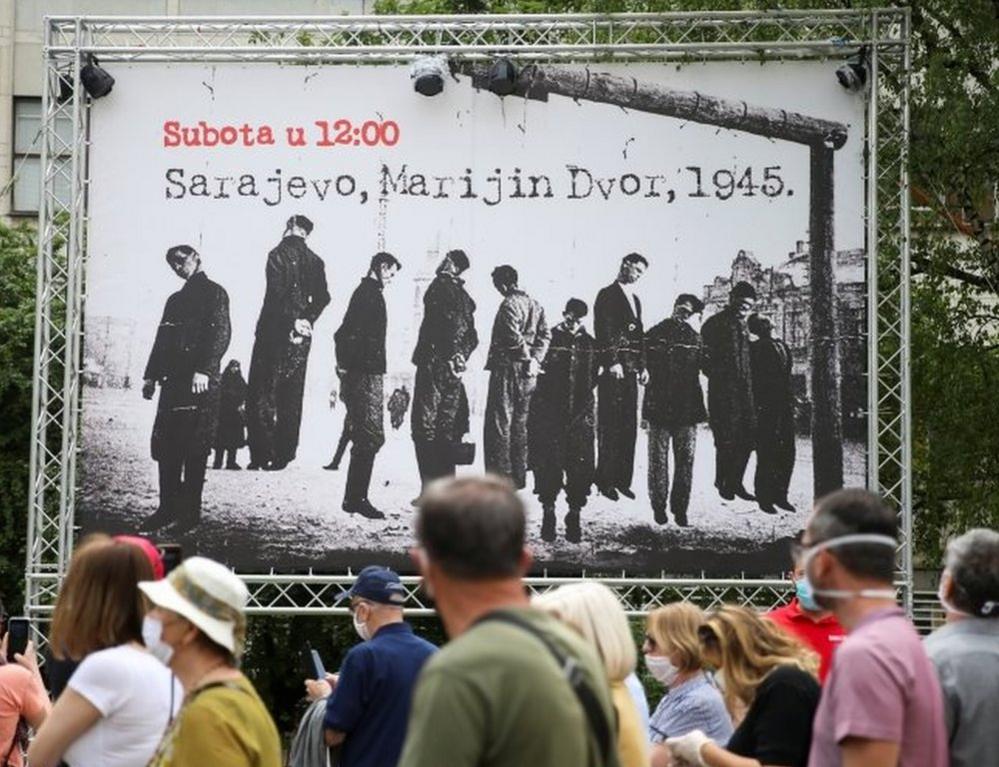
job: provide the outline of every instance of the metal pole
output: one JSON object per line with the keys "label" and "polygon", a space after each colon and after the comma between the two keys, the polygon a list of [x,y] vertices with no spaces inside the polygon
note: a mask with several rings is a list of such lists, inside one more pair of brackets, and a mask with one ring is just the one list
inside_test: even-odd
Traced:
{"label": "metal pole", "polygon": [[[880,470],[881,451],[878,437],[880,421],[879,408],[879,362],[880,350],[878,302],[879,269],[878,156],[878,108],[879,104],[878,67],[879,52],[876,46],[872,46],[869,53],[870,81],[867,116],[867,174],[866,205],[867,307],[867,443],[868,447],[867,464],[867,486],[870,491],[877,493],[881,491],[879,474]],[[872,36],[876,38],[878,31],[878,15],[874,14]]]}
{"label": "metal pole", "polygon": [[834,180],[834,151],[825,145],[813,144],[810,153],[810,270],[811,346],[812,443],[813,449],[814,492],[816,499],[843,486],[843,457],[838,342],[836,318],[836,293],[833,268],[835,256],[833,240]]}
{"label": "metal pole", "polygon": [[[904,595],[905,609],[912,615],[913,551],[912,443],[911,422],[911,321],[910,287],[911,277],[910,248],[910,195],[908,161],[908,141],[903,141],[900,150],[900,160],[899,197],[900,215],[898,236],[900,243],[899,253],[901,277],[901,390],[902,456],[901,460],[902,490],[901,504],[904,545],[902,554],[903,568],[907,583]],[[911,59],[909,40],[909,27],[911,15],[909,9],[904,9],[902,20],[902,37],[905,42],[903,58],[902,133],[908,138],[910,129],[909,86]]]}

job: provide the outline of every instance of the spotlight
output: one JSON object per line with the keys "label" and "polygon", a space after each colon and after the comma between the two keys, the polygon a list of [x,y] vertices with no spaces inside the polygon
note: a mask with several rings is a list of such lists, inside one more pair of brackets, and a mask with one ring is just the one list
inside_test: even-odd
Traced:
{"label": "spotlight", "polygon": [[517,71],[515,66],[512,61],[506,58],[502,58],[494,61],[491,65],[488,74],[488,89],[495,94],[501,96],[510,95],[515,89],[517,78]]}
{"label": "spotlight", "polygon": [[113,77],[100,67],[95,56],[88,55],[88,62],[80,69],[80,80],[86,92],[94,99],[102,98],[111,92],[115,81]]}
{"label": "spotlight", "polygon": [[435,96],[443,91],[445,79],[449,74],[449,69],[446,57],[442,56],[429,56],[416,59],[411,66],[410,74],[414,89],[419,93],[425,96]]}
{"label": "spotlight", "polygon": [[836,76],[841,86],[850,91],[858,91],[864,88],[867,81],[868,70],[866,56],[866,49],[862,49],[849,59],[841,66],[836,70]]}

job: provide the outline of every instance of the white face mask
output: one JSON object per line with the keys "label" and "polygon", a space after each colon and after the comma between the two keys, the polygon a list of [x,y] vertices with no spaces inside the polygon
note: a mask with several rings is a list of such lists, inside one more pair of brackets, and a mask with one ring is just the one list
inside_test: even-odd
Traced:
{"label": "white face mask", "polygon": [[168,666],[175,650],[162,640],[163,623],[160,619],[147,615],[143,618],[142,633],[143,642],[150,654],[165,665]]}
{"label": "white face mask", "polygon": [[667,687],[672,686],[681,671],[665,656],[649,655],[645,655],[645,663],[651,675],[659,682]]}
{"label": "white face mask", "polygon": [[813,556],[823,550],[851,544],[862,543],[890,546],[894,549],[897,545],[897,541],[890,536],[878,534],[848,534],[823,541],[808,548],[802,559],[802,568],[805,574],[803,579],[807,582],[814,597],[818,597],[819,606],[827,607],[828,603],[824,604],[820,598],[835,599],[850,599],[860,597],[891,599],[895,599],[895,589],[863,589],[859,590],[825,589],[818,588],[808,575],[808,566]]}
{"label": "white face mask", "polygon": [[353,625],[356,632],[363,641],[367,641],[371,639],[371,634],[366,624],[358,619],[357,611],[355,610],[353,617]]}

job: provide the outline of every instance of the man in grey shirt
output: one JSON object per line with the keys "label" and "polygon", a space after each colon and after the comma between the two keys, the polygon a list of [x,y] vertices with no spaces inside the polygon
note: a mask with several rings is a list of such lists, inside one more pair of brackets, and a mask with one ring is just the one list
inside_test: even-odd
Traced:
{"label": "man in grey shirt", "polygon": [[938,597],[947,614],[947,623],[926,639],[925,648],[938,673],[944,696],[944,707],[951,763],[952,767],[992,764],[999,753],[999,662],[999,532],[986,529],[973,529],[949,542]]}

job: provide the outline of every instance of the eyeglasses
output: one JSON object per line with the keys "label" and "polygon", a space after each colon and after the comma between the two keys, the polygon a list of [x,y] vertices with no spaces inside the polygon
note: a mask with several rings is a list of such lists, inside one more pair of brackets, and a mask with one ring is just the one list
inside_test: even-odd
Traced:
{"label": "eyeglasses", "polygon": [[370,604],[367,600],[359,599],[358,600],[349,604],[347,608],[349,613],[352,614],[356,611],[356,609],[362,605],[366,605]]}

